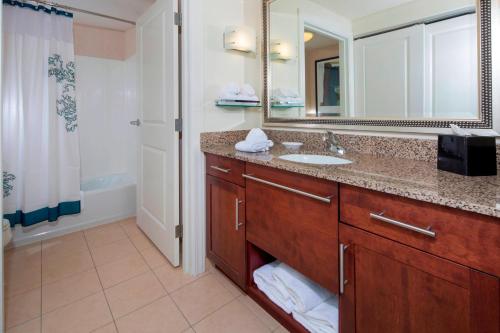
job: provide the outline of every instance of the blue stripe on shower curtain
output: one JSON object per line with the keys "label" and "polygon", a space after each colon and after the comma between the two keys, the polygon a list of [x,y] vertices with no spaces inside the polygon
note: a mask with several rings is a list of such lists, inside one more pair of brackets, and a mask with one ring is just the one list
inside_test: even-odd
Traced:
{"label": "blue stripe on shower curtain", "polygon": [[33,225],[47,220],[50,222],[56,221],[60,216],[68,215],[77,214],[81,212],[81,205],[80,201],[74,201],[72,202],[65,202],[61,203],[56,207],[48,207],[36,210],[31,212],[25,213],[21,211],[11,214],[5,214],[3,218],[8,219],[12,228],[17,224],[20,224],[25,227]]}
{"label": "blue stripe on shower curtain", "polygon": [[3,4],[11,5],[12,6],[16,6],[24,8],[28,8],[37,11],[43,11],[49,14],[53,13],[57,15],[60,15],[72,18],[73,17],[72,13],[61,10],[54,7],[47,7],[43,5],[39,4],[40,5],[35,5],[30,3],[26,3],[18,1],[12,0],[3,0]]}

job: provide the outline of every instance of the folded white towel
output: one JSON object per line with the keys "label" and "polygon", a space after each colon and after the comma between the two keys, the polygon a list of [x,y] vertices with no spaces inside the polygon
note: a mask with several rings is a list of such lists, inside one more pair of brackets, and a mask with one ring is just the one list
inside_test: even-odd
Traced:
{"label": "folded white towel", "polygon": [[305,314],[293,311],[293,318],[300,323],[311,332],[316,333],[338,333],[339,327],[338,297],[332,297],[327,300]]}
{"label": "folded white towel", "polygon": [[254,88],[249,84],[245,84],[241,87],[241,91],[240,94],[244,96],[248,96],[252,97],[255,96],[256,98],[256,93]]}
{"label": "folded white towel", "polygon": [[240,86],[236,83],[233,82],[229,83],[225,86],[222,89],[221,94],[226,94],[239,95],[241,91]]}
{"label": "folded white towel", "polygon": [[300,96],[299,94],[290,89],[286,88],[276,88],[278,89],[274,89],[272,95],[276,97],[280,97],[287,98],[287,97],[292,98],[299,98]]}
{"label": "folded white towel", "polygon": [[253,276],[254,281],[259,289],[274,303],[282,309],[287,313],[290,314],[294,306],[289,294],[284,287],[279,282],[275,280],[272,273],[275,268],[280,264],[276,261],[272,263],[265,265],[254,271]]}
{"label": "folded white towel", "polygon": [[245,141],[238,142],[235,146],[236,150],[244,152],[256,153],[261,152],[267,151],[275,144],[270,140],[269,140],[261,142],[252,143],[245,140]]}
{"label": "folded white towel", "polygon": [[295,304],[294,311],[305,313],[317,306],[333,295],[323,288],[292,268],[285,264],[281,263],[273,272],[273,276],[285,286]]}
{"label": "folded white towel", "polygon": [[258,128],[254,128],[250,130],[245,139],[246,142],[250,143],[254,143],[267,142],[268,140],[268,138],[266,134],[262,129]]}

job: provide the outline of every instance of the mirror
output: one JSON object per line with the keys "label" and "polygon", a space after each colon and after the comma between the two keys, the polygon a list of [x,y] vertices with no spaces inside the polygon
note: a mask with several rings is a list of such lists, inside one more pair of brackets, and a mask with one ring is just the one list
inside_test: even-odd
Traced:
{"label": "mirror", "polygon": [[448,127],[451,122],[464,127],[491,128],[491,97],[490,28],[490,0],[450,0],[444,1],[422,0],[264,0],[265,21],[265,109],[267,123],[349,124],[424,127]]}

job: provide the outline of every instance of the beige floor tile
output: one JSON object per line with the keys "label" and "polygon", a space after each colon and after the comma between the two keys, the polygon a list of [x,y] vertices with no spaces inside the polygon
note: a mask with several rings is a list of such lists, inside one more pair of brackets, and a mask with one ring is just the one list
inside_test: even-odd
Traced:
{"label": "beige floor tile", "polygon": [[114,323],[111,323],[107,325],[99,328],[91,332],[94,333],[118,333],[117,329]]}
{"label": "beige floor tile", "polygon": [[6,333],[40,333],[41,327],[41,319],[40,317],[29,321],[25,323],[6,330]]}
{"label": "beige floor tile", "polygon": [[119,223],[109,224],[89,229],[84,232],[87,242],[90,248],[102,246],[112,243],[121,239],[127,238],[127,235],[121,227]]}
{"label": "beige floor tile", "polygon": [[5,264],[13,263],[13,264],[21,262],[25,262],[31,258],[41,258],[41,242],[37,242],[35,243],[10,249],[4,252],[4,258]]}
{"label": "beige floor tile", "polygon": [[46,314],[42,318],[42,333],[78,333],[83,332],[88,333],[107,324],[112,322],[113,320],[103,293],[101,292],[68,305]]}
{"label": "beige floor tile", "polygon": [[5,324],[6,328],[14,327],[36,318],[41,316],[41,289],[39,288],[34,290],[18,295],[12,297],[6,298],[5,303]]}
{"label": "beige floor tile", "polygon": [[115,319],[123,316],[143,306],[148,304],[161,297],[166,295],[166,292],[152,271],[146,273],[119,284],[104,291],[113,315]]}
{"label": "beige floor tile", "polygon": [[84,235],[85,234],[81,231],[73,233],[50,239],[42,241],[42,255],[45,257],[51,257],[59,255],[65,255],[76,252],[84,251],[88,249]]}
{"label": "beige floor tile", "polygon": [[234,298],[227,289],[225,289],[219,281],[211,274],[209,274],[187,285],[171,294],[173,299],[191,324],[193,324],[197,322],[229,302]]}
{"label": "beige floor tile", "polygon": [[227,304],[194,326],[195,331],[198,333],[211,333],[215,332],[220,333],[231,333],[235,332],[242,333],[260,333],[271,332],[253,313],[238,300],[235,300],[228,304]]}
{"label": "beige floor tile", "polygon": [[13,261],[5,263],[4,270],[5,274],[4,275],[5,293],[8,297],[23,293],[41,287],[41,259],[38,253],[38,259],[32,258],[25,261],[21,261],[14,263]]}
{"label": "beige floor tile", "polygon": [[49,257],[44,257],[42,261],[42,284],[52,283],[67,277],[90,270],[94,265],[89,250],[72,253],[65,256]]}
{"label": "beige floor tile", "polygon": [[195,329],[192,329],[191,327],[186,330],[181,333],[197,333],[193,330]]}
{"label": "beige floor tile", "polygon": [[169,264],[155,269],[154,272],[166,290],[170,293],[182,287],[187,284],[192,282],[201,277],[202,276],[194,277],[185,273],[181,267],[175,268]]}
{"label": "beige floor tile", "polygon": [[129,237],[135,246],[139,251],[142,251],[153,248],[154,246],[152,242],[150,240],[144,233],[140,232],[141,233],[137,233],[130,235],[129,236]]}
{"label": "beige floor tile", "polygon": [[130,236],[135,235],[135,234],[142,233],[141,229],[137,226],[136,219],[137,218],[132,218],[120,222],[121,227],[122,227],[129,237]]}
{"label": "beige floor tile", "polygon": [[141,253],[149,266],[153,269],[154,269],[161,266],[170,264],[166,257],[155,247],[154,247],[141,251]]}
{"label": "beige floor tile", "polygon": [[47,313],[57,308],[68,304],[94,294],[102,290],[101,285],[96,270],[92,268],[92,270],[82,273],[77,274],[50,284],[44,285],[42,288],[42,313]]}
{"label": "beige floor tile", "polygon": [[289,333],[290,331],[288,330],[280,324],[280,325],[277,329],[272,332],[274,333]]}
{"label": "beige floor tile", "polygon": [[137,253],[139,252],[128,238],[125,238],[103,246],[93,247],[91,250],[92,257],[96,266],[98,266],[113,262],[121,259],[125,256]]}
{"label": "beige floor tile", "polygon": [[140,254],[133,254],[125,257],[121,260],[110,263],[102,266],[98,266],[97,269],[101,282],[104,288],[108,288],[122,282],[146,272],[150,270],[148,266]]}
{"label": "beige floor tile", "polygon": [[254,313],[264,324],[265,326],[271,330],[273,330],[277,329],[280,325],[278,321],[277,321],[261,307],[253,300],[249,297],[245,295],[240,297],[239,296],[238,300]]}
{"label": "beige floor tile", "polygon": [[215,269],[215,265],[214,264],[210,259],[206,258],[205,259],[205,271],[207,272],[212,270]]}
{"label": "beige floor tile", "polygon": [[148,305],[121,318],[116,321],[117,326],[120,333],[173,333],[182,332],[190,326],[170,298],[166,296]]}
{"label": "beige floor tile", "polygon": [[235,297],[237,297],[243,295],[243,291],[223,273],[215,267],[212,271],[212,273],[225,288]]}

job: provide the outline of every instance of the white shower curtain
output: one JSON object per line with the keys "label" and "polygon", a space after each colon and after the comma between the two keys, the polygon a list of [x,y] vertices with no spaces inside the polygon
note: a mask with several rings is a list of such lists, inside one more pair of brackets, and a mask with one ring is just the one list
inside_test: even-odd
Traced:
{"label": "white shower curtain", "polygon": [[80,167],[79,144],[75,95],[75,73],[72,14],[41,5],[8,0],[3,0],[3,59],[2,110],[3,186],[4,218],[9,219],[11,225],[20,224],[27,226],[44,221],[56,221],[59,216],[80,213]]}

